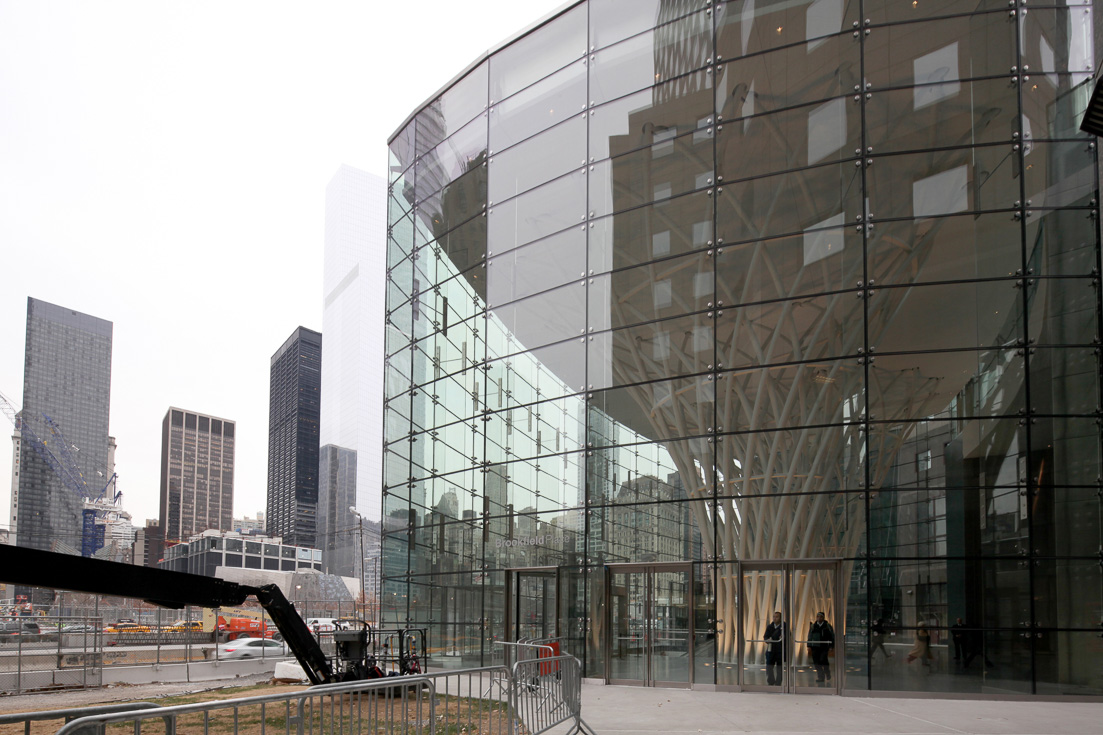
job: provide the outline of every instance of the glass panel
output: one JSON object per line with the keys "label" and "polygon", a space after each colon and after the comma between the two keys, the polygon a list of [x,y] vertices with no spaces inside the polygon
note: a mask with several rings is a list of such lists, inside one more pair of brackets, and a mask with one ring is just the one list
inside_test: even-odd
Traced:
{"label": "glass panel", "polygon": [[492,155],[568,118],[573,114],[583,115],[586,103],[586,65],[579,61],[526,89],[522,92],[504,101],[494,104],[490,109],[490,146]]}
{"label": "glass panel", "polygon": [[1028,266],[1038,275],[1066,276],[1087,276],[1096,266],[1096,256],[1098,245],[1094,218],[1086,210],[1033,210],[1027,221],[1026,237]]}
{"label": "glass panel", "polygon": [[479,115],[485,116],[487,101],[488,64],[484,62],[468,73],[423,110],[416,117],[419,155],[437,145]]}
{"label": "glass panel", "polygon": [[1101,404],[1099,381],[1100,368],[1098,356],[1093,348],[1077,348],[1051,349],[1039,348],[1031,352],[1030,362],[1031,382],[1031,401],[1035,411],[1044,414],[1068,414],[1091,415]]}
{"label": "glass panel", "polygon": [[646,642],[646,577],[643,573],[613,571],[610,575],[610,607],[609,611],[611,622],[608,669],[610,679],[627,680],[646,682],[648,678]]}
{"label": "glass panel", "polygon": [[488,303],[499,305],[582,278],[586,267],[586,233],[579,229],[571,228],[541,241],[494,256],[488,262]]}
{"label": "glass panel", "polygon": [[[718,47],[718,53],[724,59],[738,59],[719,67],[716,82],[716,109],[720,120],[726,121],[775,111],[784,107],[796,106],[852,94],[855,86],[860,84],[859,44],[848,34],[832,37],[808,44],[801,44],[743,58],[736,49]],[[736,48],[740,45],[740,37],[735,35]]]}
{"label": "glass panel", "polygon": [[572,61],[585,55],[587,46],[587,6],[583,4],[565,13],[494,54],[490,61],[490,90],[491,104],[498,102],[554,72]]}
{"label": "glass panel", "polygon": [[[1059,487],[1055,488],[1042,488],[1037,495],[1040,499],[1032,519],[1035,538],[1041,543],[1036,547],[1044,553],[1062,556],[1090,556],[1098,554],[1098,550],[1103,541],[1103,501],[1094,489],[1089,487]],[[1066,562],[1073,565],[1079,562]],[[1082,589],[1075,586],[1069,589]],[[1082,610],[1088,609],[1085,605]]]}
{"label": "glass panel", "polygon": [[625,388],[617,388],[597,393],[591,401],[592,410],[597,410],[632,428],[644,438],[653,440],[674,439],[689,435],[703,435],[713,422],[711,382],[702,377],[641,384]]}
{"label": "glass panel", "polygon": [[531,349],[572,337],[576,337],[583,331],[586,322],[585,301],[579,297],[581,290],[577,284],[572,284],[502,306],[494,306],[492,319],[511,335],[520,350]]}
{"label": "glass panel", "polygon": [[[824,166],[732,184],[728,183],[718,190],[717,215],[717,236],[727,244],[813,230],[837,228],[863,212],[861,189],[861,169],[850,164]],[[737,166],[721,160],[720,171],[737,170]],[[826,244],[821,243],[818,247],[813,243],[814,254],[825,251]]]}
{"label": "glass panel", "polygon": [[614,216],[595,220],[590,223],[589,268],[597,273],[618,269],[710,247],[713,239],[713,197],[704,191],[699,191],[677,199],[620,213]]}
{"label": "glass panel", "polygon": [[957,281],[981,278],[1006,278],[1014,276],[1022,267],[1021,227],[1019,222],[1005,213],[987,215],[972,215],[904,220],[876,223],[869,243],[870,261],[868,273],[872,283],[883,285],[937,281]]}
{"label": "glass panel", "polygon": [[961,90],[960,79],[1008,75],[1016,64],[1015,22],[1009,22],[1006,11],[929,21],[874,28],[864,39],[865,64],[873,91],[891,87],[934,85],[917,93],[915,109],[957,95]]}
{"label": "glass panel", "polygon": [[1057,486],[1086,486],[1095,485],[1103,474],[1100,457],[1101,444],[1100,429],[1094,419],[1074,417],[1034,418],[1031,423],[1031,436],[1032,448],[1038,455],[1036,462],[1036,479],[1040,484]]}
{"label": "glass panel", "polygon": [[602,48],[623,39],[667,22],[674,18],[691,10],[683,5],[666,3],[659,0],[636,0],[632,3],[631,12],[625,12],[625,7],[620,0],[593,0],[589,3],[590,23],[590,38],[591,48]]}
{"label": "glass panel", "polygon": [[[789,170],[819,163],[837,161],[853,157],[861,148],[861,108],[842,97],[824,102],[724,123],[717,138],[717,158],[722,164],[718,173],[728,182]],[[780,138],[788,142],[784,147],[775,144]]]}
{"label": "glass panel", "polygon": [[[461,225],[447,231],[436,239],[435,245],[441,252],[441,257],[446,257],[450,263],[449,268],[451,272],[465,272],[464,281],[456,283],[459,290],[467,291],[473,297],[485,298],[485,266],[483,262],[487,248],[487,221],[485,217],[475,217]],[[453,303],[460,313],[469,314],[473,306],[458,306]],[[448,223],[443,215],[439,228],[443,231]]]}
{"label": "glass panel", "polygon": [[978,210],[1006,209],[1019,200],[1019,183],[1014,174],[1015,155],[1010,146],[996,146],[875,158],[868,168],[870,197],[868,207],[871,218],[922,218]]}
{"label": "glass panel", "polygon": [[704,251],[682,257],[669,259],[634,268],[612,272],[608,279],[607,303],[592,306],[610,311],[612,325],[634,324],[706,309],[714,297],[714,278],[712,260]]}
{"label": "glass panel", "polygon": [[492,203],[497,203],[565,174],[573,168],[581,168],[586,164],[586,122],[580,115],[569,120],[502,152],[498,152],[490,160],[489,198]]}
{"label": "glass panel", "polygon": [[1099,697],[1103,690],[1096,664],[1099,658],[1099,632],[1072,632],[1058,631],[1037,633],[1034,641],[1036,653],[1036,693],[1040,695],[1082,695]]}
{"label": "glass panel", "polygon": [[[748,686],[767,686],[780,688],[784,683],[786,672],[792,651],[792,640],[785,589],[786,574],[781,570],[745,571],[742,577],[742,595],[740,599],[744,635],[743,672],[743,685]],[[721,683],[735,684],[732,672],[720,678],[729,680]]]}
{"label": "glass panel", "polygon": [[1025,405],[1025,365],[1021,354],[1014,350],[917,353],[894,356],[877,356],[875,365],[869,367],[869,410],[877,421],[918,421],[945,410],[953,403],[954,418],[965,419],[976,417],[1016,415]]}
{"label": "glass panel", "polygon": [[1075,628],[1098,631],[1099,624],[1098,605],[1103,596],[1103,570],[1097,560],[1036,560],[1034,566],[1035,612],[1035,623],[1038,628]]}
{"label": "glass panel", "polygon": [[1028,141],[1035,139],[1086,138],[1090,135],[1078,129],[1090,97],[1092,86],[1090,79],[1080,74],[1036,74],[1023,82],[1022,88],[1024,139]]}
{"label": "glass panel", "polygon": [[817,65],[813,53],[827,42],[824,37],[850,29],[853,22],[858,20],[859,4],[848,0],[798,0],[794,3],[777,0],[738,0],[717,6],[717,53],[723,58],[734,58],[794,44],[801,54],[810,57],[795,68],[811,68]]}
{"label": "glass panel", "polygon": [[694,669],[693,680],[694,684],[715,684],[717,668],[717,627],[715,623],[717,616],[717,596],[718,578],[715,565],[711,564],[698,564],[694,565],[693,618],[693,647]]}
{"label": "glass panel", "polygon": [[[481,168],[486,160],[487,144],[487,122],[485,117],[480,117],[456,133],[429,152],[419,160],[416,193],[418,200],[423,201],[449,184],[456,181],[468,173]],[[470,215],[470,207],[460,207],[466,212]]]}
{"label": "glass panel", "polygon": [[516,625],[513,640],[520,640],[524,638],[552,638],[557,636],[557,600],[556,577],[555,573],[527,573],[519,572],[516,576],[515,607]]}
{"label": "glass panel", "polygon": [[794,646],[790,674],[790,687],[834,687],[834,674],[838,673],[835,662],[844,660],[843,636],[845,632],[837,619],[834,572],[830,570],[797,568],[793,570],[790,583],[791,591]]}
{"label": "glass panel", "polygon": [[388,145],[389,151],[389,162],[390,182],[394,182],[398,177],[411,166],[415,158],[414,141],[416,125],[412,120],[408,125],[395,135]]}
{"label": "glass panel", "polygon": [[[590,104],[599,104],[668,80],[704,66],[711,55],[711,15],[699,12],[654,30],[645,32],[598,52],[591,57],[590,92]],[[702,71],[687,82],[691,89],[705,89],[707,75]]]}
{"label": "glass panel", "polygon": [[847,293],[731,308],[717,312],[717,359],[724,368],[752,367],[791,362],[821,360],[855,354],[863,339],[863,316],[862,301]]}
{"label": "glass panel", "polygon": [[864,0],[865,15],[875,24],[903,22],[935,17],[957,15],[966,12],[978,12],[1006,8],[1006,4],[1001,0],[980,0],[970,3],[966,9],[956,0],[924,0],[920,2],[898,2],[894,0]]}
{"label": "glass panel", "polygon": [[[691,619],[690,614],[690,598],[692,593],[689,571],[664,571],[657,569],[652,575],[649,616],[652,630],[650,635],[652,679],[658,683],[688,684],[690,680],[690,663],[689,652]],[[668,511],[666,516],[673,518],[673,514]]]}
{"label": "glass panel", "polygon": [[1016,343],[1022,336],[1022,308],[1019,291],[1012,280],[897,288],[877,288],[869,301],[869,341],[876,349],[879,361],[883,361],[882,353],[901,351],[923,351],[1002,346]]}
{"label": "glass panel", "polygon": [[[715,362],[712,320],[703,313],[641,325],[598,335],[590,342],[589,383],[592,389],[598,389],[704,372]],[[713,392],[712,386],[697,382],[698,397],[711,405]]]}
{"label": "glass panel", "polygon": [[720,374],[718,384],[723,414],[718,418],[719,430],[735,432],[850,423],[865,413],[864,369],[853,360],[825,361],[735,371]]}
{"label": "glass panel", "polygon": [[718,301],[722,307],[779,299],[784,299],[854,287],[864,277],[862,234],[844,222],[841,214],[828,219],[825,225],[798,234],[766,240],[755,240],[733,245],[726,245],[716,257]]}
{"label": "glass panel", "polygon": [[[926,85],[902,89],[878,91],[866,102],[865,111],[868,128],[866,142],[877,153],[1010,141],[1018,126],[1018,87],[1008,84],[1005,78],[955,83],[952,93],[948,85]],[[1040,138],[1044,129],[1037,131]]]}
{"label": "glass panel", "polygon": [[[1090,201],[1095,195],[1095,152],[1082,141],[1058,143],[1034,143],[1025,153],[1024,184],[1028,202],[1028,206],[1050,208],[1073,206],[1088,206]],[[1081,215],[1087,217],[1089,213],[1085,212]]]}
{"label": "glass panel", "polygon": [[1034,9],[1022,16],[1022,56],[1025,68],[1032,72],[1031,78],[1036,79],[1040,72],[1071,72],[1073,86],[1093,77],[1095,62],[1093,39],[1093,15],[1091,7],[1076,1],[1067,3],[1079,7]]}
{"label": "glass panel", "polygon": [[489,255],[498,254],[574,225],[580,225],[585,218],[586,194],[585,177],[576,171],[489,209]]}
{"label": "glass panel", "polygon": [[1028,313],[1031,320],[1032,335],[1036,342],[1043,345],[1072,344],[1089,345],[1097,339],[1099,328],[1097,311],[1098,293],[1091,279],[1029,279],[1026,293]]}
{"label": "glass panel", "polygon": [[[591,111],[589,129],[591,161],[604,159],[615,153],[622,153],[669,140],[689,131],[699,131],[698,140],[713,123],[713,95],[694,89],[686,90],[683,78],[669,82],[651,87],[602,105]],[[711,74],[706,80],[706,88],[711,88]]]}
{"label": "glass panel", "polygon": [[[803,473],[810,461],[803,467],[775,466],[779,476],[773,478],[777,495],[723,499],[724,523],[732,527],[729,532],[748,532],[754,524],[753,538],[731,542],[737,545],[735,558],[751,559],[829,559],[856,555],[857,542],[864,530],[864,502],[859,493],[827,492],[834,483],[802,476],[787,481],[782,472]],[[802,527],[803,535],[799,535],[787,525],[767,526],[772,518],[793,514],[809,520]],[[821,431],[814,434],[829,451],[830,444],[822,441],[832,433]],[[764,451],[770,448],[764,441],[757,448]],[[724,553],[725,558],[732,558],[730,546]],[[836,470],[824,463],[825,473]],[[782,497],[780,493],[798,493],[792,497]],[[755,461],[759,469],[767,462]],[[792,448],[781,446],[782,453]],[[762,484],[759,477],[755,477],[756,484]],[[818,497],[811,494],[817,492],[824,493]],[[780,432],[772,438],[784,435]]]}
{"label": "glass panel", "polygon": [[[419,238],[419,242],[430,240],[478,215],[484,213],[487,200],[487,189],[486,170],[479,164],[454,181],[448,182],[442,190],[427,196],[419,203],[416,222],[425,228],[425,236]],[[419,160],[418,166],[427,168],[433,164],[432,155]]]}
{"label": "glass panel", "polygon": [[671,199],[693,190],[711,187],[714,182],[713,162],[711,152],[711,138],[699,139],[696,133],[657,144],[651,147],[591,165],[589,203],[591,216],[601,216],[655,202],[673,206]]}

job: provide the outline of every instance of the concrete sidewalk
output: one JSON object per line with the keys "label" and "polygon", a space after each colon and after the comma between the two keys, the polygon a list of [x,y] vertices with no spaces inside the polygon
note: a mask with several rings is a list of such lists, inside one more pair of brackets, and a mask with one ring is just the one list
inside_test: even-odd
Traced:
{"label": "concrete sidewalk", "polygon": [[583,685],[582,717],[598,735],[649,735],[657,733],[717,735],[723,733],[768,733],[775,735],[814,733],[818,735],[901,733],[911,735],[940,735],[950,733],[973,733],[984,735],[1100,735],[1103,731],[1103,703],[872,698],[829,696],[712,692],[635,687]]}

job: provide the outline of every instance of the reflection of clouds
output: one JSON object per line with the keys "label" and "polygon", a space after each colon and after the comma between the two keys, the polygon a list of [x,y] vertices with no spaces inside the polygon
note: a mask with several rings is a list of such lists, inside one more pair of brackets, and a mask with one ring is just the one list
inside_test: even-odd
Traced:
{"label": "reflection of clouds", "polygon": [[964,211],[968,208],[968,175],[967,166],[963,165],[913,182],[913,216],[917,218],[947,214]]}
{"label": "reflection of clouds", "polygon": [[918,110],[941,100],[955,96],[960,92],[958,53],[958,43],[954,42],[949,45],[918,58],[913,61],[914,82],[916,86],[914,92],[914,109]]}

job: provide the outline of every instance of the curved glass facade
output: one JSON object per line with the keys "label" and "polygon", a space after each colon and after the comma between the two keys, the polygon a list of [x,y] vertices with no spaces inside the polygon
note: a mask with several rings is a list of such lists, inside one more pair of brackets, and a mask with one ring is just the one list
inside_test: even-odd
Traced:
{"label": "curved glass facade", "polygon": [[[1090,3],[1053,6],[947,2],[591,0],[573,5],[479,61],[411,118],[390,142],[383,549],[385,621],[427,627],[436,664],[475,665],[501,660],[503,640],[560,636],[593,678],[634,683],[826,690],[1103,695],[1103,578],[1101,568],[1100,312],[1097,156],[1093,139],[1078,131],[1095,67]],[[808,626],[820,610],[835,629],[826,683]],[[777,675],[762,631],[776,610],[790,633]]]}

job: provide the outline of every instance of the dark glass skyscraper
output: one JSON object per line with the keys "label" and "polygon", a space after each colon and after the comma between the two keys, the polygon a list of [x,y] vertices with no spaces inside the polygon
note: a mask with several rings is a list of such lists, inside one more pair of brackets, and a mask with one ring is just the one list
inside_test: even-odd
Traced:
{"label": "dark glass skyscraper", "polygon": [[[63,462],[67,453],[83,474],[93,494],[107,483],[109,463],[109,415],[113,326],[111,322],[28,297],[22,422],[44,441]],[[22,435],[18,489],[12,505],[17,545],[78,554],[82,536],[82,499],[78,491],[61,479],[32,447],[26,429]],[[54,433],[47,424],[47,416],[62,433]]]}
{"label": "dark glass skyscraper", "polygon": [[282,537],[288,545],[316,547],[318,492],[320,386],[321,380],[322,334],[300,326],[271,358],[268,470],[266,530],[270,536]]}

